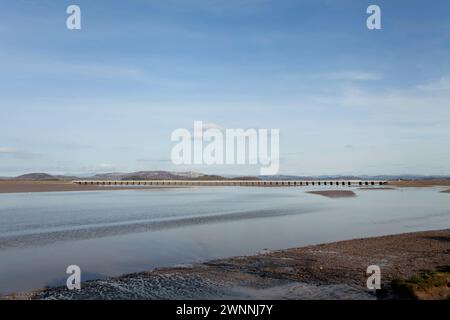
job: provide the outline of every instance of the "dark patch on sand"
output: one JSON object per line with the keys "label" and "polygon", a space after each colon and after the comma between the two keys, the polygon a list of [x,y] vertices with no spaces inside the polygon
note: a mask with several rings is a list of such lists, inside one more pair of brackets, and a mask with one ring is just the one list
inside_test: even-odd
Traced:
{"label": "dark patch on sand", "polygon": [[390,187],[361,187],[357,189],[361,190],[396,190],[396,188]]}

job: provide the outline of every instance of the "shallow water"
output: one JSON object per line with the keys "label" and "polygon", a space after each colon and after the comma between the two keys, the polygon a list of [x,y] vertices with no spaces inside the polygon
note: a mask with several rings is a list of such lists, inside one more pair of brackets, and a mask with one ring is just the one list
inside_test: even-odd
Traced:
{"label": "shallow water", "polygon": [[410,188],[390,190],[364,190],[345,187],[345,190],[353,190],[358,194],[356,198],[330,199],[304,192],[320,188],[306,187],[293,188],[203,187],[167,189],[5,194],[0,194],[0,293],[8,293],[64,284],[66,277],[65,271],[68,265],[76,264],[82,268],[83,280],[99,278],[146,270],[156,267],[196,262],[227,256],[253,254],[263,249],[278,249],[362,237],[425,230],[450,228],[450,194],[439,193],[440,188]]}

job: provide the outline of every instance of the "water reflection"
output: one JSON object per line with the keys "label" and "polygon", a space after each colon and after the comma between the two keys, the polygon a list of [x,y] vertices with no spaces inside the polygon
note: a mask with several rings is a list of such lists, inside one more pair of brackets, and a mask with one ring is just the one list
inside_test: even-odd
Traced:
{"label": "water reflection", "polygon": [[304,192],[320,188],[252,188],[219,187],[157,190],[101,191],[60,193],[0,194],[0,292],[22,291],[61,283],[66,277],[65,272],[67,265],[78,264],[90,279],[140,271],[155,267],[201,261],[225,256],[253,254],[265,248],[276,249],[361,237],[450,227],[450,195],[437,192],[439,188],[380,190],[376,191],[356,189],[357,197],[344,199],[330,199]]}

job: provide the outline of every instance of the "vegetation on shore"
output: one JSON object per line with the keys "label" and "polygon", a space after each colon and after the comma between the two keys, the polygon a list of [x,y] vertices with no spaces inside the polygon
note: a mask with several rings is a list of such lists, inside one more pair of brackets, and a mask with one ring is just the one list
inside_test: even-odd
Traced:
{"label": "vegetation on shore", "polygon": [[392,288],[402,296],[414,299],[450,299],[450,272],[425,272],[419,275],[413,276],[407,279],[396,279],[392,281]]}

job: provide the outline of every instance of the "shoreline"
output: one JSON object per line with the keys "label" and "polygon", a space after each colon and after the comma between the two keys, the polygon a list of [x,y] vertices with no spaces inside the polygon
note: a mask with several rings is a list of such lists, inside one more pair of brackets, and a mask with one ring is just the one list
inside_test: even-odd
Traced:
{"label": "shoreline", "polygon": [[428,180],[398,180],[400,181],[394,180],[388,181],[387,186],[402,187],[402,188],[415,187],[446,187],[450,186],[450,179],[432,179]]}
{"label": "shoreline", "polygon": [[155,190],[171,188],[186,188],[187,186],[111,186],[89,185],[79,185],[71,182],[59,181],[0,181],[0,194],[25,193],[59,192],[96,191],[126,190]]}
{"label": "shoreline", "polygon": [[[25,193],[52,192],[61,192],[100,191],[123,190],[152,190],[172,188],[186,188],[192,186],[176,185],[119,185],[115,186],[105,185],[82,185],[76,184],[70,181],[26,181],[0,180],[0,194]],[[388,181],[386,186],[374,187],[359,187],[360,190],[392,190],[398,188],[423,187],[443,187],[450,186],[450,180],[407,180],[403,181]],[[340,190],[325,190],[329,187],[325,187],[326,189],[315,193],[323,196],[336,197],[352,196],[348,192]],[[442,191],[444,193],[449,193],[450,189]],[[267,186],[258,186],[261,187],[269,187]]]}
{"label": "shoreline", "polygon": [[[81,291],[69,291],[65,287],[51,288],[31,292],[0,297],[0,299],[243,299],[354,299],[361,300],[381,298],[388,299],[398,298],[391,289],[392,281],[416,276],[425,270],[450,272],[450,229],[432,231],[425,231],[358,239],[265,252],[250,256],[242,256],[220,259],[207,262],[163,268],[115,277],[83,282]],[[376,294],[366,288],[367,275],[366,270],[369,265],[378,265],[381,269],[382,296]]]}

